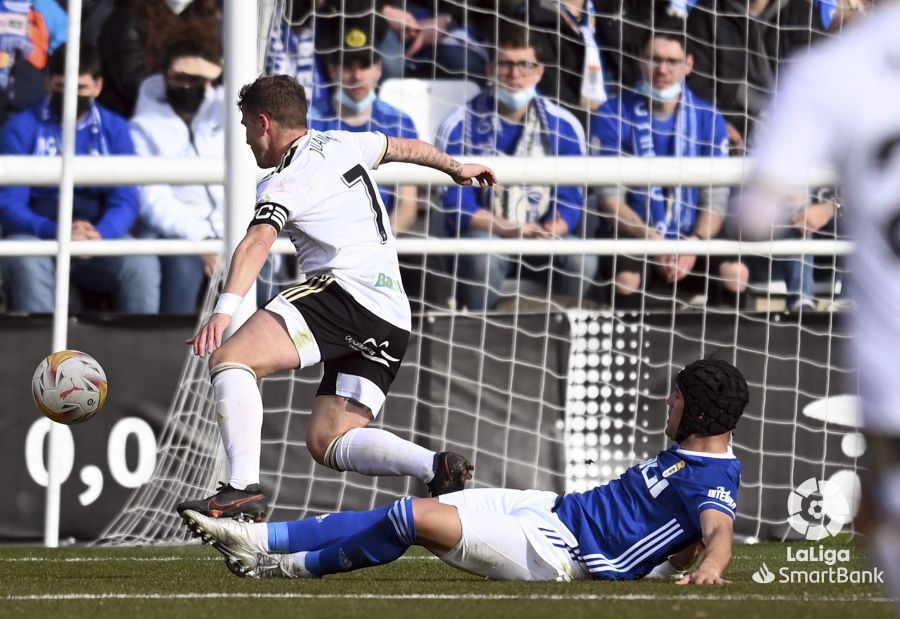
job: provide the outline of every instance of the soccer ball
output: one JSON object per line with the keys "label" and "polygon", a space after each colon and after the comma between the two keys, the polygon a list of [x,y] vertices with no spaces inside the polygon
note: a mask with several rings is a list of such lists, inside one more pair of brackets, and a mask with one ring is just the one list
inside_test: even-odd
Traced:
{"label": "soccer ball", "polygon": [[97,361],[88,354],[73,350],[66,350],[51,354],[39,364],[35,372],[32,383],[33,397],[38,407],[43,414],[55,422],[69,425],[82,423],[95,415],[104,406],[108,387],[106,375]]}

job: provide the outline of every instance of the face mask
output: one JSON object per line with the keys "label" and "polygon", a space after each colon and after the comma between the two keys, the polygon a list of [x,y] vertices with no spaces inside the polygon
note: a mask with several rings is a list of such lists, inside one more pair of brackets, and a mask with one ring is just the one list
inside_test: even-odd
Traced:
{"label": "face mask", "polygon": [[175,112],[179,114],[192,114],[196,113],[203,101],[205,94],[205,87],[202,83],[197,85],[188,87],[166,87],[166,96],[167,100]]}
{"label": "face mask", "polygon": [[343,89],[339,88],[335,96],[337,104],[353,113],[360,113],[368,109],[372,105],[376,98],[373,90],[370,90],[368,94],[362,99],[358,101],[354,100],[345,93]]}
{"label": "face mask", "polygon": [[537,94],[534,86],[528,88],[528,89],[514,93],[498,85],[496,92],[496,96],[499,103],[511,110],[520,110],[530,102]]}
{"label": "face mask", "polygon": [[683,82],[679,82],[662,89],[655,89],[650,83],[645,80],[641,80],[638,87],[640,93],[656,101],[665,102],[671,101],[678,97],[682,92],[683,88]]}
{"label": "face mask", "polygon": [[[63,92],[52,92],[49,103],[51,111],[61,120],[63,113]],[[94,99],[90,97],[78,94],[76,106],[76,118],[82,117],[89,111]]]}

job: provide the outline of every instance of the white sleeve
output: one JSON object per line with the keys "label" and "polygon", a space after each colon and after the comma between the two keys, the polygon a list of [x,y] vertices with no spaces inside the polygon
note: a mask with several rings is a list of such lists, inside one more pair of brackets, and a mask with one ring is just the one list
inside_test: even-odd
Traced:
{"label": "white sleeve", "polygon": [[753,178],[749,185],[743,188],[737,201],[737,218],[740,223],[742,237],[748,240],[770,240],[784,234],[791,226],[791,218],[794,208],[790,196],[807,191],[815,169],[823,164],[832,163],[835,155],[835,146],[841,131],[837,93],[830,92],[833,81],[825,55],[813,53],[787,70],[772,103],[757,130],[756,140],[751,149],[754,166]]}
{"label": "white sleeve", "polygon": [[386,152],[388,143],[388,139],[386,135],[380,132],[347,132],[341,131],[341,140],[353,145],[360,153],[365,164],[371,169],[376,169],[381,162]]}
{"label": "white sleeve", "polygon": [[835,82],[829,57],[823,54],[813,54],[789,68],[768,111],[768,116],[758,129],[757,142],[751,153],[755,160],[755,177],[760,185],[780,190],[792,190],[805,189],[815,168],[823,164],[834,163],[835,145],[841,130],[837,92],[828,92]]}

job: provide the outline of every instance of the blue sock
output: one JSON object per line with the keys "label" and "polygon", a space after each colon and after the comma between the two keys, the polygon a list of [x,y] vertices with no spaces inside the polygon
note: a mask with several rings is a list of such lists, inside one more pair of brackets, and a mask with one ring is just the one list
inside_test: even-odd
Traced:
{"label": "blue sock", "polygon": [[290,553],[305,551],[317,550],[365,529],[386,516],[392,505],[369,511],[357,512],[351,511],[328,514],[297,521],[272,523],[268,523],[268,540],[270,551]]}
{"label": "blue sock", "polygon": [[305,559],[306,569],[317,576],[348,571],[388,563],[397,559],[415,542],[416,537],[412,506],[413,498],[409,497],[397,501],[389,506],[388,512],[379,520],[365,529],[347,536],[324,548],[309,553]]}

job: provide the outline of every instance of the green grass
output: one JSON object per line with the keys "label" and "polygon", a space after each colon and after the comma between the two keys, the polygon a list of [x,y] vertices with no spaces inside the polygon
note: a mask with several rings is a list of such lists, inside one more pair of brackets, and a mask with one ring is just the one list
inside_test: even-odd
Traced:
{"label": "green grass", "polygon": [[[826,569],[825,564],[787,564],[785,544],[738,545],[728,576],[733,584],[722,587],[679,587],[671,583],[652,581],[622,582],[520,583],[487,581],[455,570],[417,551],[390,565],[312,581],[239,579],[228,572],[218,553],[206,547],[82,548],[0,548],[0,616],[49,617],[124,617],[128,618],[228,616],[240,619],[294,617],[424,618],[451,617],[455,619],[554,617],[562,619],[613,617],[617,619],[642,618],[710,618],[759,617],[767,619],[851,617],[892,618],[895,607],[877,585],[849,584],[756,584],[750,577],[764,561],[772,572],[789,565],[808,570]],[[837,564],[853,569],[869,569],[860,547],[843,545],[851,550],[851,562]],[[793,544],[795,550],[811,544]]]}

